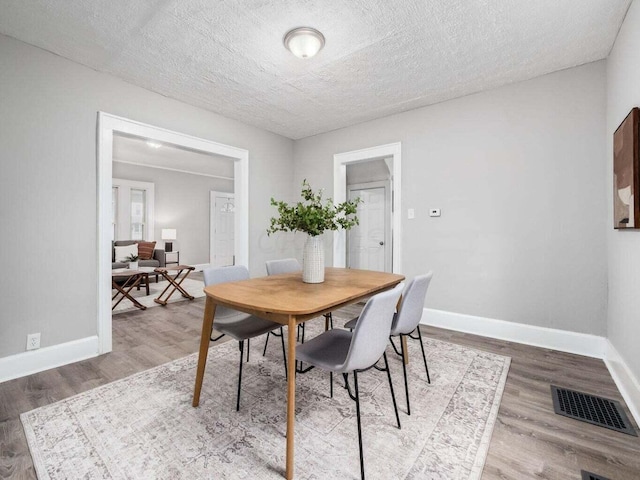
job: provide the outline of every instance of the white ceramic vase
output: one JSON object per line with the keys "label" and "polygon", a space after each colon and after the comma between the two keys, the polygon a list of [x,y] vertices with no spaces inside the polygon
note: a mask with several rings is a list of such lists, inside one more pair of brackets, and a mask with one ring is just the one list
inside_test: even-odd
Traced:
{"label": "white ceramic vase", "polygon": [[308,283],[320,283],[324,282],[325,267],[324,264],[324,248],[321,236],[308,236],[304,246],[303,255],[303,282]]}
{"label": "white ceramic vase", "polygon": [[134,261],[130,262],[129,263],[129,269],[133,270],[137,270],[138,268],[138,261],[132,262]]}

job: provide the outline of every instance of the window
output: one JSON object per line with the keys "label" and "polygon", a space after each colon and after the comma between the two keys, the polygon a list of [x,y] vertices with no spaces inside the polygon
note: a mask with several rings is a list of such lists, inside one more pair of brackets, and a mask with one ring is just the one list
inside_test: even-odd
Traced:
{"label": "window", "polygon": [[118,200],[118,187],[112,187],[112,213],[111,217],[112,229],[112,241],[115,241],[117,233],[117,222]]}
{"label": "window", "polygon": [[136,189],[132,188],[130,192],[130,227],[131,225],[130,239],[135,240],[143,240],[145,236],[146,191],[141,189]]}
{"label": "window", "polygon": [[154,240],[154,183],[113,178],[112,191],[112,210],[113,240]]}

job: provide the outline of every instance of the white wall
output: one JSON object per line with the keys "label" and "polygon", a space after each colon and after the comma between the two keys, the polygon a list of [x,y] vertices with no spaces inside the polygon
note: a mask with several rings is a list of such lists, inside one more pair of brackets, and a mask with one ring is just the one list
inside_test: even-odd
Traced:
{"label": "white wall", "polygon": [[640,351],[637,344],[640,339],[640,314],[638,297],[640,297],[640,231],[614,231],[612,203],[613,195],[613,133],[632,107],[640,106],[640,4],[637,0],[632,3],[607,62],[607,104],[606,149],[607,166],[606,171],[607,210],[608,214],[605,229],[607,235],[609,271],[608,332],[609,339],[626,363],[636,379],[640,379]]}
{"label": "white wall", "polygon": [[[604,183],[605,63],[601,61],[485,92],[297,141],[294,145],[295,179],[308,178],[314,187],[332,191],[333,154],[402,141],[403,272],[410,277],[433,268],[435,275],[426,303],[431,308],[564,330],[601,335],[606,334],[607,270],[605,224],[608,198]],[[443,209],[441,218],[427,217],[430,206]],[[416,219],[406,220],[407,208],[415,208]],[[330,241],[326,241],[328,259],[331,254]]]}
{"label": "white wall", "polygon": [[249,150],[250,214],[250,268],[253,274],[263,274],[266,255],[277,255],[274,244],[261,244],[271,211],[268,198],[280,191],[290,195],[292,180],[292,141],[282,137],[162,96],[7,37],[0,36],[0,221],[3,246],[0,250],[0,264],[5,272],[0,278],[0,358],[25,351],[27,333],[42,332],[42,348],[97,334],[96,120],[98,110]]}
{"label": "white wall", "polygon": [[160,235],[163,228],[176,228],[178,238],[173,243],[173,251],[180,251],[180,262],[188,265],[209,264],[210,248],[210,191],[234,192],[234,181],[136,165],[113,162],[113,177],[117,178],[154,183],[155,189],[155,223],[154,236],[157,248],[164,249],[164,243]]}

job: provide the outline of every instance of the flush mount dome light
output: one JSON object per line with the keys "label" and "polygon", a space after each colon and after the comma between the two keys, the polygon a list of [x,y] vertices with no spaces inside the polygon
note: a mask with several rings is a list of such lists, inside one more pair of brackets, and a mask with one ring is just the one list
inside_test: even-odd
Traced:
{"label": "flush mount dome light", "polygon": [[292,52],[296,56],[300,58],[309,58],[314,56],[325,46],[325,39],[322,33],[315,29],[310,27],[299,27],[288,32],[284,37],[283,42],[286,48]]}

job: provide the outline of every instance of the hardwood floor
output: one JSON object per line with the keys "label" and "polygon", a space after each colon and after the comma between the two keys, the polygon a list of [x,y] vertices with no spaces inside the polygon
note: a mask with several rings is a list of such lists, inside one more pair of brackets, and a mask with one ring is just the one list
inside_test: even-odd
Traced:
{"label": "hardwood floor", "polygon": [[[482,479],[580,479],[580,470],[584,469],[615,480],[640,480],[640,439],[559,416],[553,413],[549,384],[564,386],[623,401],[603,362],[599,360],[429,327],[422,327],[423,334],[438,339],[511,356],[512,362]],[[35,475],[19,414],[197,351],[204,303],[202,299],[116,315],[113,322],[113,353],[0,384],[0,478],[33,479]]]}

